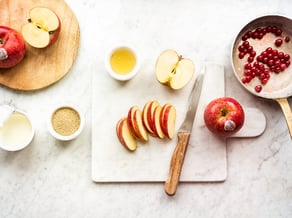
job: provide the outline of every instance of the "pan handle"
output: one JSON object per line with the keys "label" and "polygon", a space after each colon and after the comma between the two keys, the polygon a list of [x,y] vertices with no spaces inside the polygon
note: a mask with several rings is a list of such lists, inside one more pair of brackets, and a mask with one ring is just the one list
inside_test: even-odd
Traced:
{"label": "pan handle", "polygon": [[277,98],[279,99],[274,99],[277,101],[281,108],[284,114],[288,127],[291,139],[292,139],[292,112],[288,101],[287,98]]}

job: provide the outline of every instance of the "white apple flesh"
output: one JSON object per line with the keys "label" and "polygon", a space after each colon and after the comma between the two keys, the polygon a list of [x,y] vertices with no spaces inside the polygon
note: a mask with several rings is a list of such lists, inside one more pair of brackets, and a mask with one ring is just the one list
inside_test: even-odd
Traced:
{"label": "white apple flesh", "polygon": [[23,38],[20,33],[13,29],[9,27],[5,26],[0,26],[0,68],[10,68],[15,66],[19,63],[21,62],[25,55],[26,51],[25,43]]}
{"label": "white apple flesh", "polygon": [[207,128],[213,133],[223,137],[227,137],[232,135],[239,131],[242,127],[244,125],[245,115],[243,108],[239,102],[232,98],[228,97],[221,97],[223,98],[218,98],[211,101],[206,107],[204,113],[204,120]]}
{"label": "white apple flesh", "polygon": [[184,58],[175,51],[170,49],[162,52],[158,58],[156,62],[156,77],[158,81],[162,84],[166,85],[173,89],[177,90],[182,88],[192,79],[194,72],[194,65],[191,59]]}
{"label": "white apple flesh", "polygon": [[32,47],[39,48],[43,48],[48,47],[48,46],[53,44],[57,39],[58,38],[61,26],[60,20],[56,14],[51,10],[47,8],[43,7],[34,7],[36,8],[32,8],[29,12],[29,16],[28,23],[24,24],[22,28],[22,34],[26,42],[32,46]]}

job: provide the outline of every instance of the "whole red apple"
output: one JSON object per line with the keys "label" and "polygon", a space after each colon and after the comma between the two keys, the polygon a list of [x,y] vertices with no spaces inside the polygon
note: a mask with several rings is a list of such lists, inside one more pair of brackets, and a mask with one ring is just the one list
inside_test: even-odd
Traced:
{"label": "whole red apple", "polygon": [[25,44],[24,40],[20,33],[19,33],[15,30],[9,27],[4,26],[0,26],[0,68],[9,68],[13,67],[19,63],[23,58],[25,54],[26,51]]}
{"label": "whole red apple", "polygon": [[207,128],[212,132],[220,136],[227,137],[232,135],[240,130],[244,123],[245,118],[245,114],[243,109],[240,103],[234,99],[229,97],[221,97],[223,98],[218,98],[211,101],[206,107],[204,113],[204,120]]}

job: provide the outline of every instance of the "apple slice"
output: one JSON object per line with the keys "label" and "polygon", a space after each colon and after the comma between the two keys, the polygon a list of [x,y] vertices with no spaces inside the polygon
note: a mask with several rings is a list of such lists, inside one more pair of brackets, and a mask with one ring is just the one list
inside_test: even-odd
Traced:
{"label": "apple slice", "polygon": [[151,128],[149,123],[148,122],[148,111],[150,107],[149,106],[151,105],[152,101],[148,101],[144,106],[142,112],[142,119],[144,126],[148,132],[152,135],[154,134],[153,130]]}
{"label": "apple slice", "polygon": [[132,106],[129,111],[128,113],[128,117],[127,117],[130,128],[134,135],[139,139],[143,141],[148,141],[148,135],[146,130],[143,124],[142,117],[142,113],[138,106]]}
{"label": "apple slice", "polygon": [[176,119],[176,108],[172,105],[168,103],[162,107],[162,109],[160,119],[160,123],[163,133],[170,139],[172,139],[174,136],[175,127]]}
{"label": "apple slice", "polygon": [[134,115],[137,109],[138,110],[139,110],[138,106],[133,106],[129,109],[127,119],[129,121],[127,121],[129,125],[129,127],[131,131],[136,138],[139,138],[139,136],[138,132],[135,127],[134,124],[135,126],[134,119]]}
{"label": "apple slice", "polygon": [[159,101],[154,100],[152,102],[151,100],[149,107],[147,111],[147,121],[149,125],[151,131],[153,135],[154,136],[158,136],[155,131],[154,128],[154,121],[155,123],[154,112],[156,107],[160,106],[161,105],[157,102]]}
{"label": "apple slice", "polygon": [[129,127],[127,120],[127,118],[121,118],[118,122],[116,126],[116,130],[118,138],[120,142],[124,147],[130,151],[135,151],[137,147],[137,142],[135,137],[132,133]]}
{"label": "apple slice", "polygon": [[162,130],[160,122],[160,117],[162,109],[163,108],[159,105],[158,105],[154,108],[153,117],[152,127],[156,136],[162,139],[165,137],[165,136]]}
{"label": "apple slice", "polygon": [[29,16],[28,23],[27,23],[22,26],[22,31],[21,31],[24,38],[27,43],[36,48],[44,48],[54,43],[57,39],[59,35],[61,25],[60,21],[58,17],[53,11],[48,8],[42,7],[34,7],[36,8],[32,8],[29,12]]}
{"label": "apple slice", "polygon": [[142,141],[148,141],[148,135],[146,130],[143,124],[142,117],[142,113],[140,109],[138,110],[136,110],[134,116],[134,126],[138,133],[139,137]]}
{"label": "apple slice", "polygon": [[175,90],[183,88],[187,83],[191,80],[194,73],[194,65],[191,59],[184,58],[175,51],[170,49],[162,52],[158,58],[156,62],[156,77],[158,81],[162,84],[166,85]]}

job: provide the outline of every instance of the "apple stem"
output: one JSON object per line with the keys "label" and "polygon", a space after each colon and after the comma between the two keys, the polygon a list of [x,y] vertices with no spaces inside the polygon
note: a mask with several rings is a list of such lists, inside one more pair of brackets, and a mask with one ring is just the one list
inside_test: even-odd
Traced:
{"label": "apple stem", "polygon": [[231,120],[227,120],[226,122],[225,120],[224,126],[224,130],[228,132],[233,131],[234,131],[236,127],[236,123],[235,122]]}
{"label": "apple stem", "polygon": [[7,59],[8,57],[8,55],[6,49],[2,48],[0,48],[0,59],[1,61]]}

